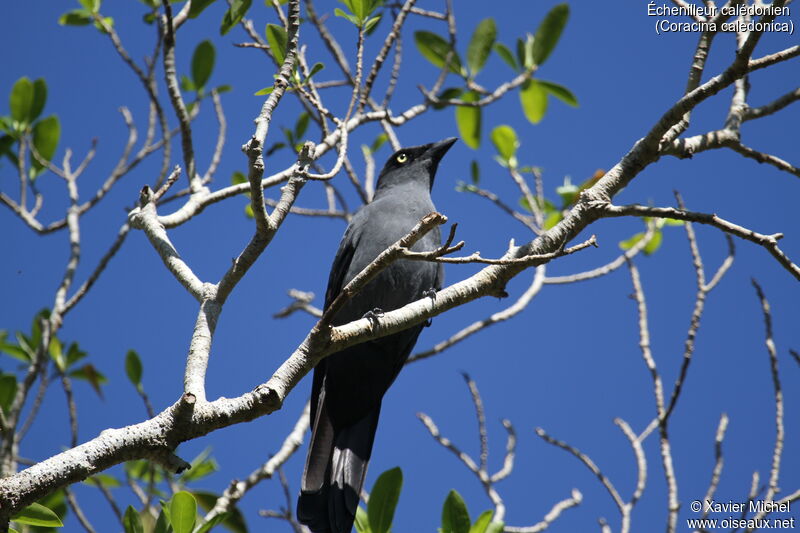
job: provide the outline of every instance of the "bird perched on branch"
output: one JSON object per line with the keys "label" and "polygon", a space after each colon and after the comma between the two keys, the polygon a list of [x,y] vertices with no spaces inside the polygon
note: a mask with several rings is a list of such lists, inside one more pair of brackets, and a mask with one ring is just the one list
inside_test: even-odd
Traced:
{"label": "bird perched on branch", "polygon": [[[312,434],[297,507],[297,518],[315,533],[349,533],[352,528],[372,448],[383,396],[396,377],[410,353],[424,325],[420,324],[399,332],[347,348],[322,360],[314,370],[311,404]],[[457,139],[451,138],[439,142],[400,150],[389,158],[379,176],[373,200],[354,215],[342,239],[330,272],[325,300],[326,311],[345,286],[383,251],[410,232],[420,219],[435,210],[430,194],[439,162]],[[395,310],[441,288],[443,276],[442,264],[423,261],[398,260],[385,269],[342,305],[331,321],[332,325],[342,325],[374,312]],[[412,249],[430,252],[442,244],[438,226],[421,238]]]}

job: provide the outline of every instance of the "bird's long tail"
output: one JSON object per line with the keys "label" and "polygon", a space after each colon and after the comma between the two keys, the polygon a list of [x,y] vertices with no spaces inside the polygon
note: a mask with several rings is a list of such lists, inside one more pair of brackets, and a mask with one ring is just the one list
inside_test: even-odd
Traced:
{"label": "bird's long tail", "polygon": [[315,533],[350,533],[354,522],[373,444],[380,411],[380,404],[352,425],[334,429],[322,397],[314,425],[314,429],[302,481],[301,491],[297,506],[297,516],[300,522],[306,525]]}

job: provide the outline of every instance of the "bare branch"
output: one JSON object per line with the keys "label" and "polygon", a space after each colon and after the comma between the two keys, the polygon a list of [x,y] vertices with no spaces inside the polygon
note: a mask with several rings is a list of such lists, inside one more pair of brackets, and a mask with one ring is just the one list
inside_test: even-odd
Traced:
{"label": "bare branch", "polygon": [[622,254],[610,262],[604,265],[588,271],[564,276],[549,276],[544,278],[543,284],[561,284],[577,282],[592,279],[606,275],[616,270],[626,263],[626,261],[631,259],[644,250],[655,234],[655,224],[650,223],[641,239]]}
{"label": "bare branch", "polygon": [[800,278],[800,267],[793,263],[778,246],[777,241],[783,237],[782,232],[771,235],[764,235],[743,227],[712,214],[687,211],[668,207],[648,207],[637,205],[616,206],[609,204],[597,204],[596,207],[606,216],[646,216],[662,218],[669,218],[710,225],[729,233],[762,246],[774,256],[783,267],[799,280]]}
{"label": "bare branch", "polygon": [[496,483],[506,478],[512,472],[514,464],[516,441],[516,433],[514,428],[510,421],[503,418],[502,423],[508,434],[506,449],[506,454],[504,460],[503,467],[494,474],[492,475],[490,479],[492,483]]}
{"label": "bare branch", "polygon": [[536,428],[535,433],[546,442],[570,453],[578,459],[597,477],[608,492],[621,513],[624,512],[625,504],[611,481],[599,468],[590,457],[576,448],[562,441],[556,439],[547,434],[542,428]]}
{"label": "bare branch", "polygon": [[65,487],[64,491],[68,504],[75,514],[79,522],[87,533],[95,533],[95,530],[84,513],[78,502],[76,497],[69,487]]}
{"label": "bare branch", "polygon": [[270,479],[279,468],[294,454],[303,442],[303,437],[309,426],[310,403],[307,403],[289,435],[285,438],[280,450],[259,468],[254,471],[243,481],[233,480],[229,486],[217,500],[213,507],[203,518],[201,524],[207,522],[220,514],[231,510],[242,497],[251,489],[265,479]]}
{"label": "bare branch", "polygon": [[507,533],[539,533],[546,530],[551,524],[557,520],[564,511],[576,506],[582,502],[583,497],[581,493],[578,489],[573,489],[570,497],[555,504],[540,522],[532,526],[523,527],[505,526],[503,531]]}
{"label": "bare branch", "polygon": [[314,293],[301,291],[294,289],[290,289],[288,292],[289,296],[295,301],[273,315],[274,318],[284,318],[289,316],[300,309],[317,318],[321,318],[323,314],[322,310],[310,304],[314,298]]}
{"label": "bare branch", "polygon": [[216,145],[208,168],[202,180],[204,183],[210,181],[213,177],[219,165],[224,147],[227,129],[227,123],[217,89],[213,89],[211,93],[212,99],[214,105],[215,113],[219,125]]}
{"label": "bare branch", "polygon": [[197,300],[201,302],[204,297],[204,284],[181,258],[174,246],[169,239],[163,225],[159,224],[155,204],[152,202],[148,202],[144,206],[134,209],[129,216],[129,224],[134,228],[143,230],[167,268],[184,288]]}
{"label": "bare branch", "polygon": [[799,100],[800,100],[800,86],[798,88],[788,92],[780,97],[769,103],[759,107],[753,108],[748,108],[745,113],[743,119],[745,121],[757,119],[776,113],[789,105]]}
{"label": "bare branch", "polygon": [[196,191],[200,186],[200,180],[197,173],[189,114],[185,105],[178,83],[175,61],[175,32],[178,28],[173,26],[172,9],[169,0],[161,0],[165,12],[166,18],[164,33],[163,59],[165,80],[169,97],[180,125],[181,133],[181,143],[185,168],[192,191]]}
{"label": "bare branch", "polygon": [[[720,418],[715,438],[715,445],[714,449],[715,457],[715,465],[713,469],[709,486],[703,501],[710,501],[713,499],[719,484],[724,463],[722,450],[722,446],[729,420],[727,415],[723,413]],[[705,506],[701,518],[705,518],[709,514],[710,507]]]}
{"label": "bare branch", "polygon": [[124,242],[131,226],[126,222],[120,229],[115,240],[100,260],[92,273],[82,285],[75,292],[64,305],[62,316],[70,311],[88,292],[96,282],[107,266],[109,262],[116,254]]}
{"label": "bare branch", "polygon": [[652,354],[650,343],[648,318],[646,302],[638,270],[632,261],[628,261],[628,265],[634,290],[634,298],[637,304],[639,328],[639,343],[643,358],[652,378],[657,417],[659,419],[660,449],[667,488],[667,509],[668,513],[667,526],[667,533],[674,533],[676,530],[679,507],[677,482],[672,461],[671,447],[668,436],[667,429],[668,421],[665,417],[664,392],[662,381]]}
{"label": "bare branch", "polygon": [[480,470],[487,471],[488,453],[488,439],[487,435],[485,413],[482,400],[476,384],[467,373],[462,373],[469,389],[473,404],[475,408],[478,425],[478,432],[480,444]]}
{"label": "bare branch", "polygon": [[775,414],[776,434],[769,481],[765,497],[765,501],[772,501],[779,490],[778,484],[785,433],[784,424],[784,413],[783,394],[780,381],[776,349],[773,336],[771,312],[769,304],[761,287],[756,280],[752,279],[752,283],[756,291],[761,305],[765,326],[765,342],[769,356],[771,373],[775,399]]}
{"label": "bare branch", "polygon": [[544,265],[537,267],[531,284],[515,303],[505,309],[495,313],[484,319],[476,322],[464,328],[449,338],[436,344],[433,348],[425,351],[415,353],[408,359],[407,364],[436,355],[483,329],[499,322],[507,320],[522,311],[538,293],[541,289],[544,278],[545,269]]}

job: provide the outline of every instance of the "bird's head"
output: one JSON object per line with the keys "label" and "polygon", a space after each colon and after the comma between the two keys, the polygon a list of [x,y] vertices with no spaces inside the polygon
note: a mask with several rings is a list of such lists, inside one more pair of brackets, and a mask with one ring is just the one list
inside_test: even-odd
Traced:
{"label": "bird's head", "polygon": [[437,142],[424,145],[404,148],[396,152],[388,159],[381,172],[377,183],[376,192],[411,182],[425,184],[429,190],[432,188],[435,176],[439,163],[445,154],[457,139],[453,137]]}

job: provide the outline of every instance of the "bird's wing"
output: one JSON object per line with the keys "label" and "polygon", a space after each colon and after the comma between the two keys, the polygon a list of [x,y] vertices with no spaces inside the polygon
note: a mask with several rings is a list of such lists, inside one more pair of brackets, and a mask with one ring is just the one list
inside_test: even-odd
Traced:
{"label": "bird's wing", "polygon": [[349,269],[357,243],[357,233],[350,224],[341,241],[331,268],[325,298],[324,307],[326,310],[343,288],[345,277]]}

